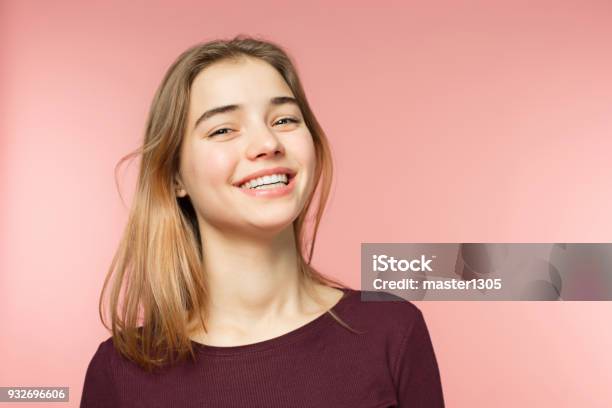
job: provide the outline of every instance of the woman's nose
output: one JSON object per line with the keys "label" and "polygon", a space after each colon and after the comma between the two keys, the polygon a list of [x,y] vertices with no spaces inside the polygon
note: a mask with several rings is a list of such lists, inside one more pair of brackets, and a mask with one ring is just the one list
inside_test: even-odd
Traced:
{"label": "woman's nose", "polygon": [[251,158],[256,158],[263,155],[268,156],[274,156],[280,154],[284,154],[284,146],[276,133],[264,124],[253,129],[249,137],[248,156]]}

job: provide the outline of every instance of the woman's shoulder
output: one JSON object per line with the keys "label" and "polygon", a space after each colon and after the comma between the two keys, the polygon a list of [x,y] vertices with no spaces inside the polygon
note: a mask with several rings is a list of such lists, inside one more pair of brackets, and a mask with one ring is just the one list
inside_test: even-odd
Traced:
{"label": "woman's shoulder", "polygon": [[423,318],[422,313],[418,307],[413,303],[389,292],[349,289],[344,303],[339,311],[341,317],[365,329],[373,329],[377,331],[386,331],[393,333],[410,331],[414,324],[420,322]]}
{"label": "woman's shoulder", "polygon": [[377,316],[375,317],[387,316],[412,319],[417,316],[420,310],[414,303],[392,293],[381,291],[375,291],[352,289],[346,289],[347,292],[346,301],[348,307],[352,312],[365,316]]}
{"label": "woman's shoulder", "polygon": [[[91,360],[99,361],[103,361],[103,363],[106,367],[105,369],[114,374],[117,374],[117,370],[126,363],[132,363],[124,354],[122,354],[119,350],[112,335],[100,342]],[[136,331],[140,332],[142,331],[142,327],[138,327]]]}
{"label": "woman's shoulder", "polygon": [[109,335],[109,337],[101,341],[98,345],[92,357],[92,361],[103,361],[104,363],[108,363],[112,357],[115,352],[113,341],[113,337]]}
{"label": "woman's shoulder", "polygon": [[112,337],[101,342],[91,358],[86,370],[81,397],[80,407],[91,406],[116,406],[114,386],[114,377],[115,375],[111,361],[113,352]]}
{"label": "woman's shoulder", "polygon": [[[356,344],[367,344],[367,353],[361,353],[371,368],[381,361],[386,361],[388,370],[383,371],[389,372],[396,391],[398,406],[411,405],[418,401],[427,406],[444,407],[443,395],[438,364],[429,332],[421,310],[412,302],[390,293],[386,292],[353,290],[346,300],[346,306],[339,313],[353,328],[366,333]],[[346,348],[347,341],[341,345]]]}

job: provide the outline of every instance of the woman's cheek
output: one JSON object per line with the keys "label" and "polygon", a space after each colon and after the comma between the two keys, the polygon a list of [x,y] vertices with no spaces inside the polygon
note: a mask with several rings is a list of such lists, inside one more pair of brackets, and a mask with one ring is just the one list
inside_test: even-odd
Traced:
{"label": "woman's cheek", "polygon": [[309,132],[304,132],[297,137],[293,139],[291,148],[292,146],[293,154],[295,155],[301,166],[310,167],[311,165],[314,169],[315,153],[314,143],[311,136]]}
{"label": "woman's cheek", "polygon": [[315,182],[314,178],[316,165],[316,155],[314,143],[309,132],[302,134],[300,138],[295,138],[292,148],[294,156],[300,167],[300,171],[308,175],[308,183],[304,187],[306,192],[310,191],[314,186]]}
{"label": "woman's cheek", "polygon": [[218,186],[230,184],[233,176],[232,172],[236,165],[236,161],[232,153],[220,148],[197,149],[193,162],[193,171],[199,181],[197,185]]}

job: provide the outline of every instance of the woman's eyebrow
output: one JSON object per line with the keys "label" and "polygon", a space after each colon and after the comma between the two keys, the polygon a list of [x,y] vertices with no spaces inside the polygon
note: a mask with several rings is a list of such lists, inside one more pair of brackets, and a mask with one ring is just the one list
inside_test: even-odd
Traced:
{"label": "woman's eyebrow", "polygon": [[[203,113],[196,121],[194,125],[194,130],[202,122],[218,114],[225,113],[242,109],[243,106],[238,104],[233,104],[231,105],[226,105],[210,109]],[[272,105],[295,104],[293,105],[299,106],[296,99],[292,97],[288,96],[279,96],[271,98],[269,104]]]}

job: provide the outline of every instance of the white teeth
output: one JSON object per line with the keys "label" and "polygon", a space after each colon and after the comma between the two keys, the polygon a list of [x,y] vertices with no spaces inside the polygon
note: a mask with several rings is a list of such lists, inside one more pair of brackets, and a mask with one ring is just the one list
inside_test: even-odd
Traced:
{"label": "white teeth", "polygon": [[240,186],[240,188],[254,188],[259,186],[273,184],[281,182],[287,185],[288,181],[288,176],[285,174],[275,174],[273,175],[265,176],[254,179],[247,182]]}
{"label": "white teeth", "polygon": [[261,190],[270,189],[274,189],[286,185],[282,182],[277,182],[275,183],[262,185],[252,188],[255,189]]}

